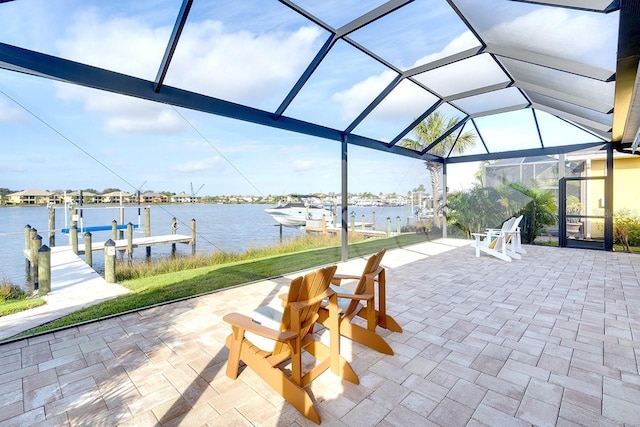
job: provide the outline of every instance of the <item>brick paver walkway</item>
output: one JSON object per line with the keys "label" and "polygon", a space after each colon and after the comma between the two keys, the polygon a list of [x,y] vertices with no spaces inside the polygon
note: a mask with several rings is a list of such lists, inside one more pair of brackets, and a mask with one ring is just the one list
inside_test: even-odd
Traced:
{"label": "brick paver walkway", "polygon": [[[388,252],[382,264],[388,268],[388,308],[404,328],[404,334],[383,332],[396,352],[394,356],[383,355],[343,339],[342,351],[360,377],[360,386],[344,382],[326,371],[310,387],[324,424],[359,426],[424,425],[454,426],[571,425],[640,425],[640,255],[529,246],[522,260],[505,263],[489,256],[475,257],[473,248],[445,240]],[[138,425],[142,426],[163,425],[306,425],[310,424],[248,368],[234,382],[225,376],[227,352],[222,342],[231,329],[220,318],[229,311],[247,311],[286,291],[288,278],[279,278],[0,346],[0,425]],[[362,259],[339,267],[358,271]]]}

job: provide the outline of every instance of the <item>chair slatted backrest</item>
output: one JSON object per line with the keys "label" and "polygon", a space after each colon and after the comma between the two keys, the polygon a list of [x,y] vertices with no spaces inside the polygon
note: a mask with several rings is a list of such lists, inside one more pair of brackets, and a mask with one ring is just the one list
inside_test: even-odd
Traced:
{"label": "chair slatted backrest", "polygon": [[[366,293],[367,277],[372,274],[376,273],[379,267],[383,257],[387,249],[382,249],[377,253],[373,255],[369,258],[355,289],[354,294],[358,295]],[[356,300],[352,300],[349,305],[344,314],[346,317],[353,313],[357,308],[360,302]]]}
{"label": "chair slatted backrest", "polygon": [[[328,267],[322,268],[307,274],[303,277],[291,282],[288,294],[284,303],[284,310],[279,331],[285,331],[289,330],[298,332],[300,337],[306,336],[312,329],[319,316],[318,311],[323,299],[319,299],[315,302],[304,306],[299,313],[299,324],[292,319],[295,317],[291,304],[311,300],[326,292],[338,266],[333,265]],[[287,345],[281,343],[276,343],[274,354],[288,351]]]}
{"label": "chair slatted backrest", "polygon": [[508,236],[507,232],[510,232],[516,219],[514,216],[503,223],[500,234],[500,236],[496,236],[488,245],[489,249],[501,250],[503,244],[507,242],[502,241]]}

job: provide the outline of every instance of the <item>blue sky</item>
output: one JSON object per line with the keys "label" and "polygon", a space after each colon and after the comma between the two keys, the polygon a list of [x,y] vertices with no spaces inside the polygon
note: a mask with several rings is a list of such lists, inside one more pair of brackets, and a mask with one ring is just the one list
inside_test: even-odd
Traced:
{"label": "blue sky", "polygon": [[[0,132],[3,143],[3,160],[0,164],[0,186],[15,190],[33,188],[54,190],[116,187],[126,191],[147,190],[180,192],[204,185],[200,194],[283,194],[297,192],[340,192],[340,143],[259,126],[16,73],[0,70]],[[310,24],[277,2],[260,8],[261,2],[195,2],[165,83],[263,109],[274,111],[328,35],[325,31]],[[174,0],[154,1],[72,1],[20,0],[0,5],[0,41],[147,79],[154,80],[181,1]],[[346,127],[394,76],[369,58],[340,41],[285,114],[339,128]],[[477,40],[452,16],[444,1],[415,2],[402,14],[392,14],[386,19],[407,21],[429,10],[434,26],[401,25],[398,33],[381,39],[374,27],[353,35],[356,41],[386,56],[401,68],[409,68],[477,45]],[[349,191],[404,194],[423,183],[429,189],[429,177],[422,162],[349,145]],[[428,96],[410,98],[410,87],[404,87],[388,99],[357,131],[366,136],[392,137],[433,100]],[[533,120],[530,111],[511,115],[506,126],[489,118],[483,136],[497,146],[513,144],[514,139],[528,140],[519,124]],[[300,1],[328,23],[339,26],[383,2],[379,1],[348,1],[340,8],[323,8],[322,3]],[[453,190],[470,184],[478,165],[450,166],[449,185]],[[584,135],[565,123],[550,122],[551,133],[585,139]],[[399,49],[398,40],[412,40]],[[379,25],[393,25],[381,19]]]}

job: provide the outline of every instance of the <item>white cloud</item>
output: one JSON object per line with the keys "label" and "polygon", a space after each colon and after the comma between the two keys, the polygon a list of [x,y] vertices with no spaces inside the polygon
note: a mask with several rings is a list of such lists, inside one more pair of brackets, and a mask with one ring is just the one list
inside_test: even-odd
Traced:
{"label": "white cloud", "polygon": [[430,63],[436,60],[444,58],[465,51],[474,47],[480,47],[480,44],[475,36],[470,31],[466,31],[445,45],[441,51],[427,55],[416,60],[413,66],[414,67],[421,65]]}
{"label": "white cloud", "polygon": [[314,54],[313,46],[321,33],[317,28],[303,27],[292,33],[273,33],[255,34],[248,31],[227,32],[221,23],[207,20],[192,25],[186,28],[181,38],[166,81],[167,84],[202,92],[221,98],[255,105],[291,86]]}
{"label": "white cloud", "polygon": [[[429,95],[414,85],[400,84],[371,115],[377,120],[391,122],[402,120],[406,121],[410,120],[423,111],[415,112],[415,106],[428,107],[425,103],[432,99]],[[335,93],[332,98],[340,104],[343,117],[356,117],[372,99],[371,94],[379,94],[397,74],[392,71],[385,71],[377,76],[372,76],[343,91]],[[470,31],[466,31],[443,47],[441,51],[419,58],[413,66],[429,63],[435,60],[443,58],[479,45],[478,41]]]}
{"label": "white cloud", "polygon": [[174,134],[185,130],[188,126],[169,106],[107,92],[93,90],[78,86],[57,83],[57,96],[64,100],[82,102],[86,110],[100,114],[104,116],[104,127],[107,132],[117,134]]}
{"label": "white cloud", "polygon": [[309,160],[299,159],[292,162],[292,167],[293,171],[298,172],[300,172],[312,170],[316,168],[317,167],[317,163],[312,160]]}
{"label": "white cloud", "polygon": [[107,19],[94,9],[86,9],[74,16],[73,23],[68,30],[65,38],[57,41],[56,45],[61,55],[67,58],[77,61],[150,80],[154,79],[172,28],[166,27],[152,29],[135,19],[118,17]]}
{"label": "white cloud", "polygon": [[16,122],[24,120],[25,116],[24,116],[23,112],[6,104],[3,100],[0,100],[0,122]]}
{"label": "white cloud", "polygon": [[211,170],[215,168],[219,168],[222,163],[221,159],[218,156],[214,157],[206,158],[188,162],[174,165],[170,168],[175,172],[184,173],[199,172]]}
{"label": "white cloud", "polygon": [[7,174],[22,173],[27,171],[28,170],[24,167],[16,165],[8,165],[4,164],[6,165],[0,165],[0,173]]}
{"label": "white cloud", "polygon": [[615,41],[617,37],[617,28],[603,24],[604,15],[596,14],[576,13],[560,8],[541,8],[512,20],[495,26],[486,33],[486,40],[496,40],[520,48],[559,57],[592,63],[596,60],[602,67],[607,65],[602,62],[602,51],[610,51],[609,55],[615,54]]}
{"label": "white cloud", "polygon": [[386,87],[397,74],[392,71],[385,71],[378,75],[370,77],[363,81],[357,83],[351,87],[343,91],[337,92],[333,94],[332,99],[341,105],[341,109],[342,117],[347,119],[355,117],[372,101],[372,94],[378,94]]}
{"label": "white cloud", "polygon": [[[315,27],[305,27],[290,33],[280,32],[276,33],[254,34],[247,31],[227,32],[220,22],[207,20],[190,23],[184,30],[166,78],[165,84],[230,100],[255,105],[277,94],[282,98],[283,88],[291,86],[314,52],[313,46],[321,32]],[[106,19],[92,8],[78,14],[65,37],[57,42],[59,54],[67,58],[149,80],[155,79],[171,31],[169,27],[152,28],[142,22],[132,18],[114,18]],[[117,95],[94,92],[68,85],[59,85],[60,98],[81,101],[88,110],[104,114],[107,131],[115,133],[176,133],[188,126],[165,106]]]}

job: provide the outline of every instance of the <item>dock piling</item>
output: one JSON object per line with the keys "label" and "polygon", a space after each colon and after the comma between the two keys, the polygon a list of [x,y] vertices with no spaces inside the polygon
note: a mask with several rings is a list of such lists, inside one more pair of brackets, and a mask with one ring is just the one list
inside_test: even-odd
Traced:
{"label": "dock piling", "polygon": [[74,221],[74,223],[70,229],[70,234],[69,232],[72,249],[75,254],[78,254],[78,230],[77,226]]}
{"label": "dock piling", "polygon": [[196,255],[196,220],[192,218],[191,223],[191,241],[192,251],[192,255]]}
{"label": "dock piling", "polygon": [[112,225],[111,232],[111,239],[115,241],[116,239],[117,241],[117,224],[118,224],[116,220],[112,220],[111,227]]}
{"label": "dock piling", "polygon": [[105,242],[104,246],[105,272],[105,281],[108,283],[116,283],[115,269],[116,263],[116,252],[115,243],[111,238]]}
{"label": "dock piling", "polygon": [[49,206],[49,247],[55,247],[55,207],[53,206]]}
{"label": "dock piling", "polygon": [[[150,208],[145,206],[144,210],[145,220],[145,237],[150,237],[151,235],[150,213]],[[151,257],[151,247],[147,245],[146,250],[146,257],[149,258]]]}
{"label": "dock piling", "polygon": [[38,281],[38,251],[42,245],[42,237],[38,234],[32,238],[30,252],[31,263],[33,268],[33,277],[34,289],[37,285]]}
{"label": "dock piling", "polygon": [[388,236],[392,235],[391,234],[391,218],[389,217],[387,217],[387,229],[386,231]]}
{"label": "dock piling", "polygon": [[[27,251],[30,251],[31,245],[31,239],[32,237],[31,232],[32,228],[28,223],[24,228],[25,245],[24,249]],[[26,271],[29,272],[31,266],[31,262],[29,257],[27,257],[26,262]]]}
{"label": "dock piling", "polygon": [[127,225],[127,249],[128,259],[129,263],[132,263],[133,259],[133,225],[130,221]]}
{"label": "dock piling", "polygon": [[85,254],[85,260],[86,264],[92,267],[92,235],[89,231],[84,234]]}
{"label": "dock piling", "polygon": [[[124,224],[125,219],[124,216],[124,209],[121,204],[121,206],[119,210],[119,222],[120,224]],[[124,239],[124,230],[120,230],[119,233],[119,239],[122,240]],[[122,204],[122,197],[120,200]]]}
{"label": "dock piling", "polygon": [[[38,259],[37,266],[38,264],[37,283],[38,291],[40,296],[48,294],[51,290],[51,249],[47,245],[43,245],[38,249],[38,253],[37,257]],[[34,289],[36,286],[34,283]]]}
{"label": "dock piling", "polygon": [[[172,219],[171,227],[172,235],[176,235],[177,233],[178,225],[177,220],[174,216]],[[175,255],[176,251],[176,244],[174,243],[172,243],[171,250],[171,254],[174,255]]]}
{"label": "dock piling", "polygon": [[401,218],[400,216],[397,216],[396,221],[397,235],[401,234],[401,227],[402,223]]}

